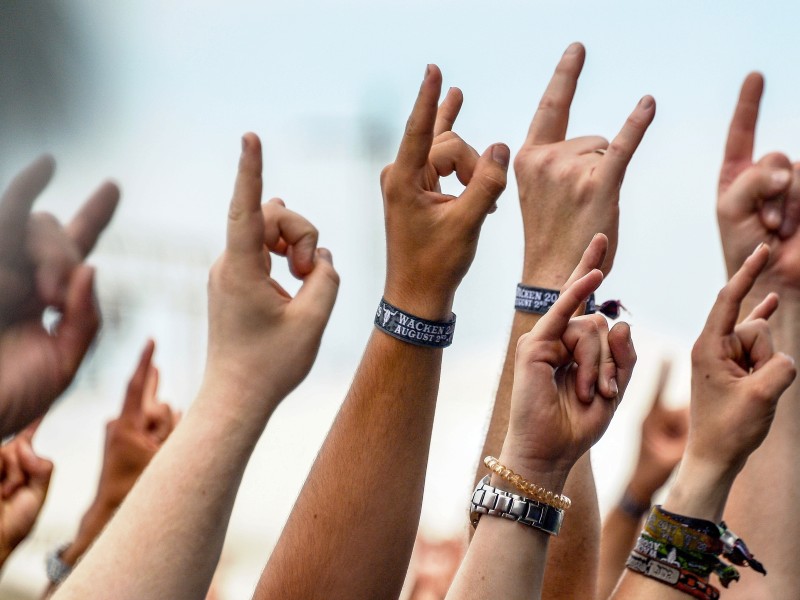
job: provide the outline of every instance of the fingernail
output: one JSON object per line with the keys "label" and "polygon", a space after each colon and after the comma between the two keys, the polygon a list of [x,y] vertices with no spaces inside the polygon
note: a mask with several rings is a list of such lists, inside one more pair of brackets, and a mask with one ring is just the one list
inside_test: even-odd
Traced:
{"label": "fingernail", "polygon": [[572,54],[577,53],[580,47],[579,43],[576,42],[569,45],[564,54],[566,55],[568,54]]}
{"label": "fingernail", "polygon": [[780,170],[772,173],[771,178],[773,183],[777,186],[785,186],[789,181],[791,177],[791,173],[786,170]]}
{"label": "fingernail", "polygon": [[325,248],[318,248],[317,252],[320,259],[324,260],[332,265],[333,261],[331,252]]}
{"label": "fingernail", "polygon": [[242,150],[243,152],[246,151],[247,147],[247,143],[246,136],[242,136],[241,141]]}
{"label": "fingernail", "polygon": [[654,105],[654,100],[652,96],[647,95],[642,98],[639,103],[641,107],[645,109],[649,109],[653,107]]}
{"label": "fingernail", "polygon": [[431,66],[429,63],[426,67],[423,80],[427,79],[428,76],[430,72],[430,68]]}
{"label": "fingernail", "polygon": [[619,391],[618,385],[616,380],[617,379],[612,377],[609,382],[609,387],[612,394],[617,395],[618,395]]}
{"label": "fingernail", "polygon": [[777,229],[781,224],[781,214],[779,209],[775,206],[770,206],[765,209],[765,216],[764,216],[767,226],[771,229]]}
{"label": "fingernail", "polygon": [[753,254],[755,254],[759,252],[761,248],[765,246],[767,244],[764,242],[760,242],[756,247],[752,253]]}
{"label": "fingernail", "polygon": [[589,392],[589,398],[590,400],[593,399],[596,393],[596,386],[597,385],[593,384],[590,389]]}
{"label": "fingernail", "polygon": [[492,149],[492,159],[503,167],[507,168],[509,164],[510,160],[510,149],[504,144],[495,144]]}

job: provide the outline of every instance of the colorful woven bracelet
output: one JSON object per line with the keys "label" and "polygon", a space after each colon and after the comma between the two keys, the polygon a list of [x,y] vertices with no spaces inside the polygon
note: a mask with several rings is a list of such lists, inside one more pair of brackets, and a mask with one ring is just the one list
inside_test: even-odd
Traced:
{"label": "colorful woven bracelet", "polygon": [[718,600],[720,596],[719,591],[712,585],[698,577],[694,573],[680,568],[679,566],[644,555],[634,550],[630,555],[626,563],[628,569],[670,586],[691,596],[703,600]]}

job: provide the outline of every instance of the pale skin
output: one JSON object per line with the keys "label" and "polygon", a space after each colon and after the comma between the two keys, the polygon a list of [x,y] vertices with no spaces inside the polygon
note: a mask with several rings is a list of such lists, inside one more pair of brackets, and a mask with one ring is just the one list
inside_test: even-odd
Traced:
{"label": "pale skin", "polygon": [[[145,345],[128,385],[119,417],[109,422],[106,427],[106,437],[102,468],[96,495],[81,521],[76,537],[60,555],[62,562],[73,568],[111,519],[141,474],[176,426],[179,416],[166,404],[158,401],[157,396],[159,374],[152,362],[155,346],[153,340],[148,340]],[[56,587],[51,584],[44,593],[45,598],[50,597]]]}
{"label": "pale skin", "polygon": [[[286,208],[278,198],[262,204],[262,156],[259,138],[252,133],[244,135],[236,184],[228,215],[226,250],[211,269],[209,280],[209,337],[206,370],[201,389],[190,410],[148,466],[111,522],[63,585],[56,590],[54,598],[112,597],[119,599],[164,598],[194,600],[205,596],[216,567],[236,493],[248,460],[268,420],[282,399],[301,382],[312,366],[338,290],[338,280],[329,251],[316,247],[318,232],[307,220]],[[292,271],[304,281],[295,297],[290,297],[270,275],[273,252],[288,255]]]}
{"label": "pale skin", "polygon": [[[261,576],[254,598],[396,598],[401,590],[417,531],[443,350],[413,345],[376,330],[371,336],[347,397],[322,447],[276,547]],[[381,180],[385,211],[387,246],[387,271],[384,298],[410,314],[440,322],[451,317],[455,293],[476,252],[481,225],[504,188],[510,152],[504,144],[492,144],[480,157],[450,130],[461,102],[460,92],[452,89],[436,115],[443,77],[435,64],[428,67],[394,163],[383,170]],[[460,197],[442,195],[438,178],[455,172],[466,186]]]}
{"label": "pale skin", "polygon": [[21,432],[11,441],[0,447],[0,569],[15,548],[26,538],[33,528],[46,499],[53,468],[52,462],[37,455],[32,446],[33,437],[40,421],[36,421]]}
{"label": "pale skin", "polygon": [[[570,109],[585,56],[582,44],[572,44],[562,57],[533,117],[526,140],[514,161],[519,191],[525,242],[525,250],[521,283],[560,291],[592,238],[598,232],[607,235],[609,246],[600,269],[606,276],[610,271],[617,248],[619,220],[619,193],[626,169],[655,114],[655,102],[651,96],[643,97],[611,144],[599,135],[566,140]],[[543,591],[543,598],[593,597],[596,586],[600,531],[600,518],[590,459],[588,453],[572,468],[564,492],[574,500],[571,519],[567,520],[561,534],[551,543]],[[519,337],[533,329],[540,316],[515,310],[510,337],[489,427],[480,458],[499,454],[508,428],[515,353]],[[612,380],[601,377],[598,383],[602,393],[612,394]],[[476,482],[486,474],[481,463],[476,473]],[[588,386],[580,392],[587,397]],[[606,150],[605,156],[593,151]]]}
{"label": "pale skin", "polygon": [[[742,315],[746,315],[770,291],[777,292],[782,300],[771,321],[775,347],[795,357],[800,355],[800,211],[800,163],[792,163],[785,154],[771,153],[754,162],[753,155],[756,124],[764,83],[761,74],[752,73],[745,79],[731,123],[720,177],[717,210],[721,238],[728,274],[734,273],[758,243],[767,242],[772,250],[770,261],[752,291],[742,302]],[[733,486],[725,514],[726,521],[760,556],[770,574],[766,577],[750,571],[743,572],[740,584],[725,593],[727,599],[794,597],[800,587],[800,578],[795,559],[800,551],[800,523],[796,517],[796,502],[793,494],[781,491],[800,489],[800,466],[796,460],[800,449],[800,386],[795,382],[787,391],[779,405],[772,429],[761,447],[755,451]],[[764,490],[770,490],[770,512],[753,516],[752,504],[761,500]]]}
{"label": "pale skin", "polygon": [[[572,317],[586,298],[604,279],[598,267],[603,263],[607,238],[597,235],[561,296],[530,332],[520,338],[517,349],[509,431],[500,455],[500,462],[505,465],[513,464],[515,472],[555,493],[562,493],[569,472],[575,463],[604,433],[628,384],[636,358],[627,323],[618,323],[610,332],[604,318],[599,315]],[[486,515],[481,518],[465,558],[447,597],[451,600],[480,599],[494,597],[524,600],[541,597],[547,550],[551,538],[545,532],[501,518]],[[597,380],[601,373],[617,381],[617,393],[610,397],[602,394]],[[513,485],[493,474],[491,485],[514,492]],[[585,398],[580,391],[588,383],[592,393]],[[566,510],[565,520],[572,518],[571,510]]]}
{"label": "pale skin", "polygon": [[[30,213],[33,203],[52,177],[55,166],[52,157],[44,156],[30,164],[13,179],[0,200],[0,438],[18,431],[45,413],[51,404],[71,383],[99,327],[100,315],[94,296],[94,270],[84,262],[112,217],[119,199],[119,189],[107,181],[87,200],[68,224],[64,227],[49,213]],[[49,332],[41,325],[42,313],[47,306],[58,310],[62,317],[54,331]]]}
{"label": "pale skin", "polygon": [[[670,363],[666,360],[662,365],[650,409],[642,424],[640,448],[636,465],[624,493],[629,500],[641,507],[649,507],[655,494],[666,482],[683,455],[688,434],[689,414],[688,407],[670,409],[665,406],[663,397],[670,369]],[[642,527],[643,517],[636,517],[616,504],[604,519],[600,547],[600,567],[598,585],[598,598],[608,598],[625,569],[625,563]]]}
{"label": "pale skin", "polygon": [[[751,254],[722,290],[692,351],[692,393],[690,427],[686,451],[675,482],[664,504],[666,510],[683,515],[717,522],[721,519],[733,483],[753,452],[762,444],[776,415],[778,400],[796,376],[795,362],[790,356],[774,350],[770,327],[767,321],[778,307],[778,296],[770,293],[755,306],[741,323],[736,323],[745,300],[770,259],[769,246],[761,245]],[[688,597],[683,592],[627,569],[611,598],[619,600],[653,597],[676,600]],[[765,548],[750,540],[728,520],[726,515],[726,524],[743,538],[758,559],[763,561],[768,571],[772,568],[763,556]],[[725,597],[736,594],[746,575],[770,579],[741,566],[742,579],[724,591]],[[787,597],[766,595],[757,597]]]}

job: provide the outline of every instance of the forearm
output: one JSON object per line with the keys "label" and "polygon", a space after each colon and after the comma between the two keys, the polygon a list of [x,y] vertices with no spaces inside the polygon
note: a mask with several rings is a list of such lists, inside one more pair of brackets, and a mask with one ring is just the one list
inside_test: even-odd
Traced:
{"label": "forearm", "polygon": [[[493,597],[526,600],[541,597],[548,546],[551,536],[544,531],[497,516],[484,515],[480,520],[466,555],[447,596],[448,600],[483,599]],[[561,493],[566,479],[566,473],[536,472],[520,468],[519,474],[553,492]],[[491,479],[492,486],[515,493],[513,486],[495,474]],[[500,463],[519,462],[513,456],[501,453]]]}
{"label": "forearm", "polygon": [[[572,506],[565,516],[563,528],[559,536],[550,543],[542,597],[548,599],[581,597],[592,598],[597,576],[597,556],[599,551],[600,521],[596,492],[589,453],[587,452],[574,466],[565,484],[564,493],[573,500]],[[511,334],[489,427],[476,473],[475,482],[479,481],[486,472],[482,464],[482,458],[488,455],[498,456],[508,429],[516,348],[519,337],[530,331],[541,316],[515,310]],[[548,286],[558,290],[568,278],[568,274],[550,274],[546,279]],[[523,276],[526,282],[542,281],[541,277],[527,271]],[[563,276],[561,283],[555,282]],[[507,465],[513,469],[515,465]]]}
{"label": "forearm", "polygon": [[[800,523],[796,517],[796,503],[792,494],[780,493],[769,494],[769,516],[753,517],[753,506],[763,502],[765,490],[800,490],[800,465],[797,460],[800,449],[800,385],[796,380],[781,396],[770,431],[760,448],[754,451],[733,485],[724,517],[731,529],[741,536],[770,572],[767,578],[745,570],[742,574],[742,580],[725,593],[730,597],[739,598],[791,596],[800,584],[800,577],[793,557],[800,553]],[[778,290],[781,294],[781,305],[770,320],[775,348],[800,360],[800,301],[782,290]],[[747,302],[752,306],[764,295],[753,293]]]}
{"label": "forearm", "polygon": [[[675,481],[663,505],[664,509],[684,516],[711,521],[716,523],[720,521],[731,485],[736,476],[735,470],[724,471],[715,465],[706,464],[687,456],[682,463]],[[653,597],[676,600],[689,597],[686,593],[626,568],[619,585],[610,598],[614,600],[623,600]]]}
{"label": "forearm", "polygon": [[406,572],[418,525],[443,350],[410,345],[376,330],[372,335],[348,395],[316,460],[278,543],[262,575],[254,598],[393,598],[399,594]]}
{"label": "forearm", "polygon": [[56,592],[55,598],[113,597],[120,599],[158,598],[195,599],[204,596],[216,567],[236,493],[247,461],[269,415],[265,410],[254,402],[250,411],[242,410],[242,403],[246,401],[243,391],[209,385],[204,387],[192,408],[155,457],[106,529],[72,574]]}
{"label": "forearm", "polygon": [[646,484],[643,477],[638,477],[638,467],[624,492],[623,496],[607,515],[603,522],[600,540],[598,587],[597,598],[604,599],[609,597],[625,569],[626,561],[642,528],[644,516],[652,502],[652,498],[657,490]]}

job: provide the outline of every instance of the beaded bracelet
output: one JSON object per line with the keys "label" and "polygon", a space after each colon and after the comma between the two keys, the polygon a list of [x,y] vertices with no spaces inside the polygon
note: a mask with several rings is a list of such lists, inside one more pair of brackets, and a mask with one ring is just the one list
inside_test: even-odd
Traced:
{"label": "beaded bracelet", "polygon": [[510,469],[501,464],[497,459],[491,456],[486,456],[483,462],[487,468],[505,480],[511,483],[528,497],[537,501],[562,510],[570,508],[571,504],[571,500],[566,496],[562,494],[557,494],[533,483],[528,481]]}

